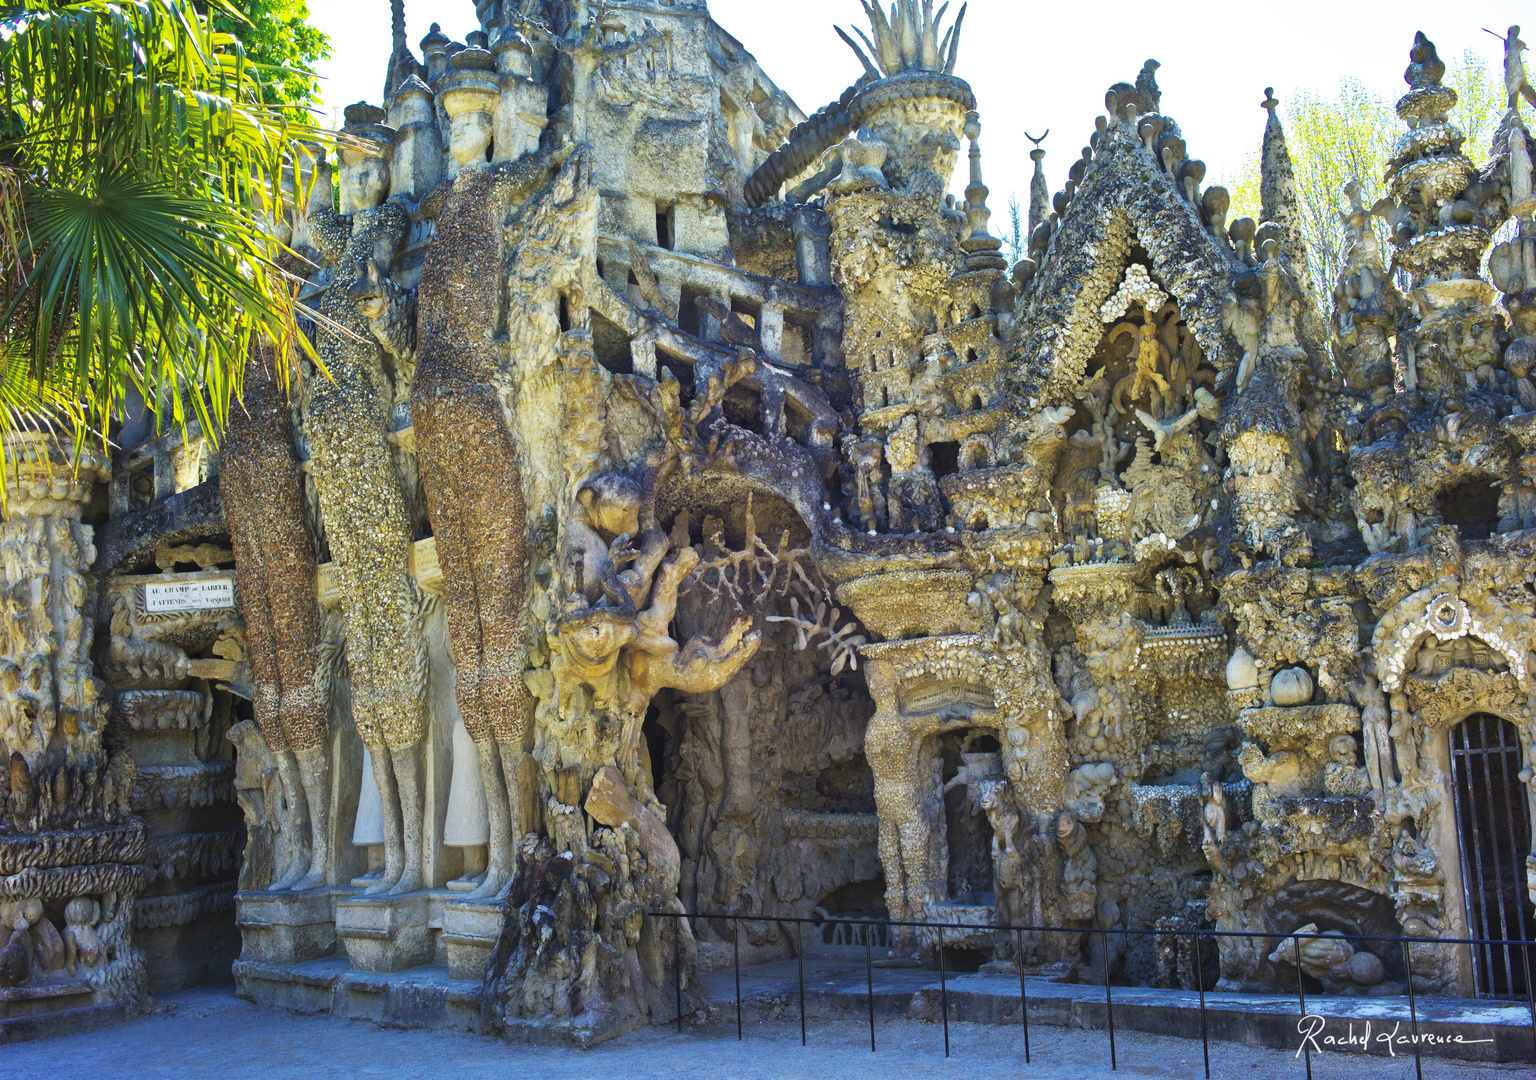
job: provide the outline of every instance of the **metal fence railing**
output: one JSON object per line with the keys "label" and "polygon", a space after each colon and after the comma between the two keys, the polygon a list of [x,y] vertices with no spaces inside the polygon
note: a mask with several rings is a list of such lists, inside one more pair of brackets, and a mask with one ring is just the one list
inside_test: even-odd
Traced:
{"label": "metal fence railing", "polygon": [[[893,928],[936,931],[941,1014],[946,1058],[950,1052],[948,983],[944,942],[945,931],[976,931],[1013,934],[1016,955],[1022,955],[1024,934],[1098,935],[1100,944],[1111,1069],[1117,1071],[1113,989],[1110,978],[1109,936],[1120,935],[1125,943],[1132,935],[1190,939],[1198,1000],[1205,1078],[1210,1079],[1209,1031],[1203,963],[1206,950],[1216,947],[1213,939],[1262,939],[1269,942],[1294,941],[1298,1002],[1303,1020],[1308,1016],[1301,958],[1302,940],[1337,940],[1337,934],[1292,932],[1284,934],[1203,929],[1150,929],[1019,926],[948,922],[883,920],[860,916],[857,920],[715,913],[650,912],[653,917],[734,923],[732,937],[738,1039],[743,1038],[739,929],[741,923],[792,925],[794,930],[799,986],[799,1005],[802,1045],[806,1045],[806,1019],[804,926],[820,929],[846,921],[864,945],[871,1052],[876,1050],[873,925],[884,926],[887,937]],[[1410,1014],[1411,1035],[1417,1079],[1422,1080],[1422,1049],[1410,946],[1515,947],[1523,962],[1525,995],[1533,1041],[1536,1049],[1536,988],[1532,981],[1532,956],[1536,943],[1521,939],[1461,938],[1421,938],[1349,934],[1349,942],[1376,942],[1400,948]],[[1020,1020],[1026,1065],[1031,1062],[1026,974],[1022,962],[1019,967]],[[683,1026],[680,950],[681,933],[674,936],[674,972],[678,1032]],[[1301,1048],[1308,1080],[1312,1077],[1311,1050],[1304,1039]]]}

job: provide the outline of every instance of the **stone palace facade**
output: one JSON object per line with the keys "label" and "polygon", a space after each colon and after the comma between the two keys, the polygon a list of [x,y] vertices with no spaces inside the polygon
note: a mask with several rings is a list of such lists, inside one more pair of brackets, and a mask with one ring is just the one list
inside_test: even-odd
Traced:
{"label": "stone palace facade", "polygon": [[[1011,265],[990,230],[977,101],[957,66],[962,20],[901,0],[849,40],[861,72],[840,98],[807,117],[699,1],[479,0],[481,30],[456,43],[434,28],[413,51],[398,20],[381,103],[351,106],[338,147],[294,163],[290,202],[269,215],[305,285],[322,371],[277,386],[268,355],[253,356],[244,402],[218,446],[125,424],[111,457],[34,438],[8,447],[0,714],[0,1024],[125,1015],[152,992],[224,976],[258,1002],[589,1043],[655,1020],[696,1007],[696,972],[732,962],[733,924],[655,913],[840,916],[803,945],[829,954],[873,941],[886,963],[935,961],[935,932],[877,920],[1081,928],[1082,933],[947,932],[948,965],[1150,985],[1294,988],[1298,966],[1311,992],[1402,993],[1403,954],[1364,939],[1406,934],[1419,993],[1525,995],[1520,950],[1442,944],[1466,936],[1531,939],[1536,586],[1536,201],[1517,27],[1509,31],[1509,105],[1480,170],[1465,156],[1433,43],[1413,41],[1385,200],[1367,208],[1352,185],[1343,268],[1330,299],[1314,286],[1285,134],[1268,95],[1260,219],[1236,217],[1161,102],[1154,62],[1115,86],[1054,199],[1035,150],[1026,257]],[[1203,970],[1146,936],[1105,948],[1091,929],[1230,930]],[[769,921],[740,923],[743,960],[792,956],[795,934]],[[1300,950],[1283,935],[1308,927],[1334,933]],[[965,199],[945,194],[964,155]]]}

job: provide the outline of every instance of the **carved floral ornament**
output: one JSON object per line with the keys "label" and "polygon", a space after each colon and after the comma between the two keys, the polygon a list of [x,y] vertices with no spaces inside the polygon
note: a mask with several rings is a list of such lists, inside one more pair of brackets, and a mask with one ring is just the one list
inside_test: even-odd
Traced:
{"label": "carved floral ornament", "polygon": [[1424,680],[1410,680],[1407,685],[1408,703],[1416,721],[1415,727],[1421,741],[1428,732],[1448,729],[1474,712],[1492,713],[1515,723],[1529,737],[1532,710],[1529,696],[1507,673],[1461,668],[1452,670],[1432,684]]}
{"label": "carved floral ornament", "polygon": [[1472,625],[1472,615],[1465,602],[1458,597],[1450,594],[1441,594],[1432,600],[1423,617],[1423,622],[1440,641],[1446,642],[1465,636]]}
{"label": "carved floral ornament", "polygon": [[1407,597],[1381,619],[1373,637],[1373,648],[1381,685],[1388,690],[1400,689],[1421,641],[1430,634],[1443,643],[1466,637],[1477,638],[1496,650],[1504,657],[1515,680],[1525,691],[1531,689],[1527,657],[1531,630],[1536,628],[1536,621],[1511,610],[1501,608],[1479,612],[1454,588],[1447,590],[1445,582],[1439,582]]}

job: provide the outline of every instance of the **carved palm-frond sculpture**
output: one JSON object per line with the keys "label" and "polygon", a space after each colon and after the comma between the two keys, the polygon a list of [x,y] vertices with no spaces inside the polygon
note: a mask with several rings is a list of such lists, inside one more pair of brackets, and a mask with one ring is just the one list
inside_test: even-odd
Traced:
{"label": "carved palm-frond sculpture", "polygon": [[932,0],[897,0],[891,4],[889,18],[877,3],[861,0],[870,22],[873,39],[856,26],[855,31],[868,49],[868,54],[840,27],[836,28],[839,35],[854,51],[869,74],[877,78],[894,76],[909,71],[939,71],[952,76],[956,63],[961,28],[967,6],[963,4],[954,23],[939,40],[938,26],[949,6],[947,2],[935,13]]}

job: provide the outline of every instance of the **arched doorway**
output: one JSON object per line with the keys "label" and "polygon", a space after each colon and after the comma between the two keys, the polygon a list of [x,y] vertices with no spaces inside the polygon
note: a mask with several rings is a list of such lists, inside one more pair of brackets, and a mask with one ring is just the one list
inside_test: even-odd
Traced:
{"label": "arched doorway", "polygon": [[[1450,730],[1452,783],[1469,933],[1473,939],[1536,942],[1536,918],[1527,888],[1525,862],[1531,848],[1531,818],[1528,798],[1520,777],[1522,753],[1518,729],[1507,721],[1485,712],[1468,717]],[[1532,946],[1483,944],[1472,946],[1473,971],[1479,997],[1526,997],[1530,973],[1536,969],[1536,950]]]}

